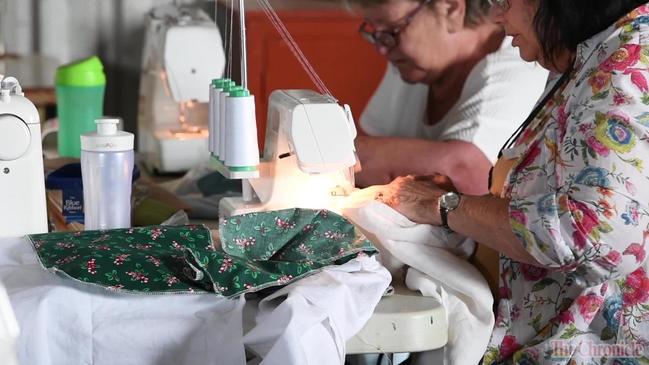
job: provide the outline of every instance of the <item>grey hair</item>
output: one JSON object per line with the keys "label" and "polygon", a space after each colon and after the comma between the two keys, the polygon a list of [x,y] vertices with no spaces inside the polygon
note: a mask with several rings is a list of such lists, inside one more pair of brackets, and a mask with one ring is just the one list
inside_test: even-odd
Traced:
{"label": "grey hair", "polygon": [[[494,4],[494,0],[465,0],[466,6],[466,11],[464,23],[468,26],[481,24],[489,13],[490,10]],[[347,6],[354,5],[358,5],[362,7],[367,7],[384,4],[395,0],[343,0]],[[431,7],[436,1],[432,0]],[[419,0],[406,0],[409,1],[421,1]]]}

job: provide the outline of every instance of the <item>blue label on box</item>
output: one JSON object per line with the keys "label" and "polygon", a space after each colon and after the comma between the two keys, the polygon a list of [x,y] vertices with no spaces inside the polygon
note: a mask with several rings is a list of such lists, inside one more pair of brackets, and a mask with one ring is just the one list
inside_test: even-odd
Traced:
{"label": "blue label on box", "polygon": [[74,189],[75,190],[69,189],[71,190],[63,190],[62,203],[62,211],[64,218],[67,223],[75,222],[84,223],[83,198],[83,191]]}

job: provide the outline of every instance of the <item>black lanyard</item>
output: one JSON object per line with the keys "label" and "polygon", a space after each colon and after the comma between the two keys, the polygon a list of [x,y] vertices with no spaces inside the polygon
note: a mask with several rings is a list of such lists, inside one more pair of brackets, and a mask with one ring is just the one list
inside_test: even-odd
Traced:
{"label": "black lanyard", "polygon": [[[509,148],[517,141],[520,136],[535,119],[546,105],[555,95],[558,90],[568,81],[571,74],[572,68],[565,72],[553,87],[535,107],[526,119],[508,139],[501,148],[498,154],[498,160],[503,156],[503,151]],[[492,180],[492,176],[494,167],[492,167],[489,172],[488,183],[489,190],[491,190]]]}

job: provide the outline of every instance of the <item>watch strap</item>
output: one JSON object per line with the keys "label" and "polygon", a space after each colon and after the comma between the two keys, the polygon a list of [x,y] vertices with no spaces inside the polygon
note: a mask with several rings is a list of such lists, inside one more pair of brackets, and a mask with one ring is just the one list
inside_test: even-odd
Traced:
{"label": "watch strap", "polygon": [[[441,226],[449,230],[451,230],[448,224],[448,218],[449,212],[453,211],[459,206],[461,198],[461,194],[454,192],[449,192],[440,197],[439,205],[439,209],[441,222]],[[447,204],[445,204],[445,200],[448,196],[452,196],[455,198],[450,206]]]}
{"label": "watch strap", "polygon": [[442,226],[443,227],[449,230],[450,230],[450,227],[448,225],[448,214],[449,210],[447,208],[443,207],[440,206],[440,215]]}

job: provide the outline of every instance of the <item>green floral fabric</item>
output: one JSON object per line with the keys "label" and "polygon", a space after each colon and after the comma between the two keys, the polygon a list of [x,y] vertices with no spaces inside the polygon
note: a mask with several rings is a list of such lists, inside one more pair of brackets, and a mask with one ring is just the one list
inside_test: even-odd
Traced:
{"label": "green floral fabric", "polygon": [[360,255],[377,253],[375,247],[343,217],[325,210],[290,209],[281,211],[247,214],[222,220],[220,226],[221,248],[215,250],[209,229],[198,225],[176,226],[158,226],[100,231],[30,235],[30,239],[44,268],[79,281],[102,286],[112,290],[161,293],[213,292],[218,295],[229,297],[270,287],[284,285],[315,272],[325,266],[344,263]]}

